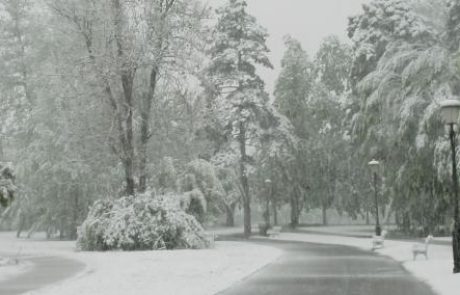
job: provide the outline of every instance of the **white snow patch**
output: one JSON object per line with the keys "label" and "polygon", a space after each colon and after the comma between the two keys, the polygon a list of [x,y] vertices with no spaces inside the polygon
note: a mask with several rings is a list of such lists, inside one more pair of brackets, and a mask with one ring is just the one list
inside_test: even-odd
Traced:
{"label": "white snow patch", "polygon": [[215,249],[201,250],[155,251],[130,253],[126,252],[91,253],[77,253],[75,258],[86,263],[88,267],[84,274],[53,287],[30,293],[36,295],[52,295],[56,294],[77,295],[83,294],[116,295],[134,294],[138,295],[157,294],[178,294],[199,295],[214,294],[230,286],[270,262],[280,254],[278,250],[271,248],[242,243],[217,242]]}
{"label": "white snow patch", "polygon": [[13,238],[13,234],[0,234],[0,252],[6,248],[14,250],[21,246],[24,255],[58,255],[77,260],[87,264],[85,270],[76,276],[46,288],[28,293],[30,295],[82,295],[120,295],[131,294],[142,295],[146,294],[197,295],[210,295],[222,291],[278,258],[283,253],[279,249],[247,243],[231,242],[216,242],[214,248],[202,250],[153,251],[131,252],[75,252],[75,242],[57,242],[38,240],[17,240]]}
{"label": "white snow patch", "polygon": [[0,256],[0,282],[4,281],[11,278],[23,273],[27,271],[31,268],[32,264],[24,261],[16,260],[16,258],[10,258],[10,257],[6,255],[2,256],[4,257]]}

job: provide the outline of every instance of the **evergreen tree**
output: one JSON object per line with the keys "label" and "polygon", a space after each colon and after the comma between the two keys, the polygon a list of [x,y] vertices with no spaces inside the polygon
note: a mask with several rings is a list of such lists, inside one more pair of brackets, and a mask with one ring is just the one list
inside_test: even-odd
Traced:
{"label": "evergreen tree", "polygon": [[454,52],[458,51],[460,44],[460,1],[456,0],[450,0],[448,3],[449,12],[448,10],[447,29],[447,34],[448,46],[451,51]]}
{"label": "evergreen tree", "polygon": [[322,41],[319,49],[316,55],[315,64],[315,69],[319,82],[323,84],[328,90],[334,92],[337,96],[342,94],[348,89],[348,81],[350,73],[351,59],[351,49],[348,45],[341,43],[338,37],[333,35],[327,37]]}
{"label": "evergreen tree", "polygon": [[307,118],[306,114],[307,101],[312,89],[314,80],[313,66],[307,54],[302,47],[300,42],[287,35],[284,39],[286,50],[281,62],[281,72],[276,82],[274,95],[276,105],[279,111],[289,119],[296,129],[296,134],[302,138],[306,138],[306,122]]}
{"label": "evergreen tree", "polygon": [[211,62],[209,73],[219,93],[216,103],[219,110],[219,117],[226,122],[225,126],[230,126],[234,138],[238,144],[239,164],[239,178],[240,178],[244,212],[244,233],[247,238],[251,233],[251,198],[249,189],[248,166],[250,159],[247,149],[248,142],[260,126],[263,107],[267,102],[267,95],[264,90],[264,83],[257,73],[256,69],[258,65],[264,67],[273,68],[267,56],[269,50],[266,45],[267,33],[256,21],[254,17],[247,12],[247,3],[243,0],[228,0],[224,6],[217,11],[218,17],[218,22],[214,32],[214,43],[211,50]]}
{"label": "evergreen tree", "polygon": [[310,61],[307,54],[302,47],[300,42],[287,35],[285,41],[286,50],[281,63],[281,72],[277,80],[275,88],[275,103],[279,111],[282,115],[286,116],[294,128],[294,133],[300,140],[299,144],[289,152],[294,155],[295,161],[285,163],[280,167],[283,167],[285,178],[288,180],[290,189],[286,194],[290,196],[289,201],[291,209],[291,226],[296,227],[299,222],[299,218],[301,211],[309,185],[307,177],[308,166],[307,162],[309,157],[308,154],[307,139],[309,138],[309,122],[310,116],[307,103],[313,87],[314,81],[314,72],[313,65]]}

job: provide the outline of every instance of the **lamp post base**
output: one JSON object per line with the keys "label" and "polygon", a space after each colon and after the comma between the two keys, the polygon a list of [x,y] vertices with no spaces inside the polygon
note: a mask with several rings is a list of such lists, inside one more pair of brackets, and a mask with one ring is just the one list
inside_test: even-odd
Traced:
{"label": "lamp post base", "polygon": [[452,233],[453,256],[454,260],[454,266],[453,273],[460,273],[460,227],[457,225]]}
{"label": "lamp post base", "polygon": [[381,236],[381,229],[380,225],[376,225],[375,230],[376,237],[377,236]]}

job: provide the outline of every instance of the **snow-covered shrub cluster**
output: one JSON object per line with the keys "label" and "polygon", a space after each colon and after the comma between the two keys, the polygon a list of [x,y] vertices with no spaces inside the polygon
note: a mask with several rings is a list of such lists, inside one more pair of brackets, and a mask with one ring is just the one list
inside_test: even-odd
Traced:
{"label": "snow-covered shrub cluster", "polygon": [[181,200],[181,207],[186,213],[190,214],[196,218],[202,224],[205,220],[207,208],[207,204],[205,196],[203,195],[201,191],[197,189],[194,189],[191,191],[183,193],[183,197]]}
{"label": "snow-covered shrub cluster", "polygon": [[8,164],[0,163],[0,208],[2,207],[6,207],[13,201],[15,188],[14,181],[14,177],[12,169]]}
{"label": "snow-covered shrub cluster", "polygon": [[138,250],[174,249],[181,248],[207,248],[210,244],[201,225],[193,216],[183,211],[178,203],[182,196],[170,195],[158,197],[153,197],[149,194],[126,197],[114,200],[101,200],[96,202],[91,209],[87,218],[79,229],[77,245],[79,249],[86,251],[129,250]]}

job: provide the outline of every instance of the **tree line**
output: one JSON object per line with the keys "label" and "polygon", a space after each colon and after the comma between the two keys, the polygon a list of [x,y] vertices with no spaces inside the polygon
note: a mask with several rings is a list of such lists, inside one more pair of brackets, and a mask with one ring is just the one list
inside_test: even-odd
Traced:
{"label": "tree line", "polygon": [[449,148],[437,110],[440,100],[458,92],[458,66],[460,1],[435,0],[375,0],[363,5],[363,12],[350,19],[348,27],[349,43],[331,35],[323,40],[316,54],[310,58],[299,41],[289,35],[284,38],[285,52],[273,95],[267,93],[263,79],[258,74],[261,68],[273,68],[266,43],[268,33],[249,12],[245,0],[227,0],[217,11],[197,0],[106,0],[0,0],[0,64],[2,68],[0,83],[1,113],[0,158],[14,165],[16,199],[1,217],[21,231],[46,230],[50,236],[57,233],[63,238],[76,238],[78,226],[82,223],[94,201],[153,192],[157,196],[179,191],[187,196],[185,208],[203,223],[211,223],[225,213],[227,225],[233,225],[235,210],[242,206],[245,236],[251,235],[251,210],[255,204],[276,220],[278,210],[285,205],[290,208],[290,226],[300,225],[302,213],[318,207],[323,213],[323,223],[328,223],[327,210],[332,208],[356,218],[373,214],[368,163],[373,157],[381,161],[379,206],[386,216],[394,215],[400,229],[433,231],[449,224]]}

